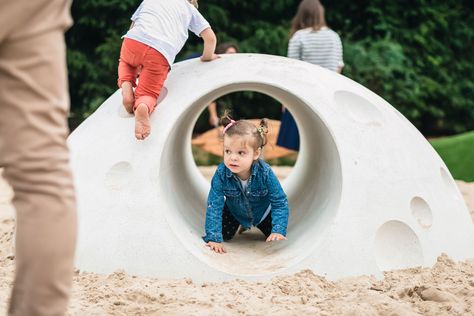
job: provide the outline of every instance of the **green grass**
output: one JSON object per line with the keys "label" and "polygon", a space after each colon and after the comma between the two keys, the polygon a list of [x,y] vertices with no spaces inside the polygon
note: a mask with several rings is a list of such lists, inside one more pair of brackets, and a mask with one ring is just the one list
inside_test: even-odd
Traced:
{"label": "green grass", "polygon": [[215,155],[205,151],[198,146],[196,146],[192,145],[192,152],[194,160],[197,166],[206,166],[217,165],[221,163],[222,161],[222,157]]}
{"label": "green grass", "polygon": [[445,162],[451,173],[454,178],[468,182],[474,182],[474,131],[469,132],[453,136],[436,139],[430,141],[434,148]]}
{"label": "green grass", "polygon": [[276,166],[294,166],[296,162],[298,154],[299,153],[292,153],[288,155],[278,158],[271,159],[266,161],[268,164]]}

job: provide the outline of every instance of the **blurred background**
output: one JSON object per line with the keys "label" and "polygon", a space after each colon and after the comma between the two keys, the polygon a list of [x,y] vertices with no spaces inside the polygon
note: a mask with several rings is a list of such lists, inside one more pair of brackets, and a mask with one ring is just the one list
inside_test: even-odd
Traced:
{"label": "blurred background", "polygon": [[[340,0],[336,1],[321,1],[325,7],[327,25],[339,34],[342,40],[345,66],[342,74],[365,86],[385,99],[403,114],[429,139],[448,165],[455,178],[474,181],[474,40],[474,2],[465,0],[405,1],[362,0],[358,1]],[[130,26],[130,17],[141,1],[137,0],[82,0],[73,2],[72,14],[76,24],[66,33],[71,101],[70,126],[72,130],[116,90],[117,68],[122,36]],[[200,0],[198,9],[210,23],[217,35],[219,42],[232,42],[237,44],[241,53],[259,53],[286,56],[291,19],[295,14],[299,1],[289,0]],[[223,108],[231,108],[235,118],[258,118],[265,117],[277,120],[281,118],[281,105],[271,97],[250,91],[243,91],[224,96],[219,102]],[[190,34],[190,39],[177,58],[177,62],[202,50],[201,40]],[[197,164],[215,164],[220,159],[193,147]],[[204,111],[195,126],[194,134],[198,135],[212,128],[208,122],[208,112]],[[294,153],[272,162],[276,164],[292,165],[298,155]]]}

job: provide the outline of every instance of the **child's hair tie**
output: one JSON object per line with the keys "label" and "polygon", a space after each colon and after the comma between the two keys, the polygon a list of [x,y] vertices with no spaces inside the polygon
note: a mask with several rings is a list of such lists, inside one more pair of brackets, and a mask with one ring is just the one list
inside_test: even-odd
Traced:
{"label": "child's hair tie", "polygon": [[227,124],[223,130],[222,134],[224,135],[228,129],[234,125],[235,125],[236,121],[232,120],[229,121],[231,122]]}
{"label": "child's hair tie", "polygon": [[263,126],[259,126],[258,128],[257,126],[257,131],[258,131],[262,138],[264,138],[265,134],[268,133],[268,129],[267,128]]}

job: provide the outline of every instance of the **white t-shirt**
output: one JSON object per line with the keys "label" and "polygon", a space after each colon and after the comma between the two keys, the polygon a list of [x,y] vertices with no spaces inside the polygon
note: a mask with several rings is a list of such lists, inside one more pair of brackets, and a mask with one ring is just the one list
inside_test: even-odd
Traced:
{"label": "white t-shirt", "polygon": [[130,19],[134,22],[134,26],[123,36],[138,41],[152,47],[158,51],[166,58],[170,65],[172,65],[176,56],[184,45],[188,37],[188,29],[198,36],[204,29],[211,27],[206,20],[193,5],[186,0],[144,0]]}

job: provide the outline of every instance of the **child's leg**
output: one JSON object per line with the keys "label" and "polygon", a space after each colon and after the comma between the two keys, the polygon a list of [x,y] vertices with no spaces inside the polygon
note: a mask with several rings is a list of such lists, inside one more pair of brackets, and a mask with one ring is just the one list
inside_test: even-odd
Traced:
{"label": "child's leg", "polygon": [[138,61],[137,54],[138,56],[140,51],[147,47],[142,44],[132,40],[125,38],[122,44],[118,68],[118,85],[122,90],[123,104],[128,113],[133,113],[133,107],[135,99],[133,89],[136,85],[136,80],[138,73],[139,66]]}
{"label": "child's leg", "polygon": [[230,211],[227,206],[228,205],[225,205],[223,210],[222,221],[222,232],[224,241],[227,241],[233,238],[237,231],[240,225],[240,224],[230,212]]}
{"label": "child's leg", "polygon": [[258,227],[267,238],[271,233],[272,229],[272,222],[271,211],[262,222],[257,225],[257,229]]}
{"label": "child's leg", "polygon": [[133,107],[135,99],[132,82],[126,81],[124,81],[121,86],[122,90],[122,94],[123,102],[122,102],[125,108],[128,113],[133,114]]}
{"label": "child's leg", "polygon": [[135,100],[134,111],[138,106],[139,104],[143,103],[147,105],[149,109],[149,114],[153,111],[156,105],[156,102],[169,72],[169,64],[164,56],[153,48],[149,47],[143,59],[143,68],[141,69],[140,76],[135,93],[136,101]]}
{"label": "child's leg", "polygon": [[168,74],[169,68],[169,64],[164,56],[153,48],[149,47],[143,59],[143,67],[140,74],[140,78],[135,93],[135,100],[134,109],[136,118],[135,125],[135,134],[138,139],[145,139],[150,133],[149,115],[154,109],[159,95]]}

